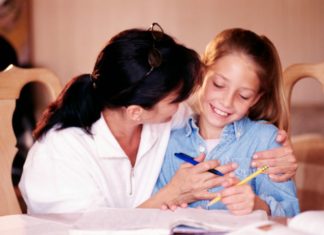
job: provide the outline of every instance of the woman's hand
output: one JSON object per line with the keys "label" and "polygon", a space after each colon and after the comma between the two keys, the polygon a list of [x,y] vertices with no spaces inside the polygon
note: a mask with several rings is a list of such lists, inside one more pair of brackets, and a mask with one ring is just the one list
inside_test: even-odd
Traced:
{"label": "woman's hand", "polygon": [[[199,200],[209,200],[215,197],[216,193],[208,192],[208,189],[222,185],[228,178],[232,176],[231,172],[235,170],[237,166],[235,163],[232,163],[225,165],[220,166],[219,162],[216,160],[203,161],[205,155],[201,155],[194,159],[200,163],[195,166],[188,163],[183,163],[179,169],[168,184],[162,189],[158,193],[165,195],[162,205],[161,203],[161,208],[164,209],[168,208],[173,210],[180,206],[181,207],[186,207],[188,203]],[[210,169],[215,169],[215,168],[223,173],[226,176],[220,177],[207,171]]]}
{"label": "woman's hand", "polygon": [[256,197],[250,185],[249,184],[237,185],[235,184],[239,183],[239,179],[235,177],[233,177],[223,183],[224,190],[220,191],[217,196],[221,196],[221,200],[226,206],[228,210],[232,213],[236,215],[243,215],[251,213],[255,208]]}
{"label": "woman's hand", "polygon": [[253,157],[252,166],[255,167],[260,168],[265,165],[269,166],[269,169],[264,173],[268,174],[271,179],[276,182],[283,182],[288,180],[292,178],[296,174],[297,166],[297,162],[295,157],[293,151],[290,141],[287,134],[284,130],[279,130],[276,141],[283,145],[283,147],[277,148],[270,150],[257,152]]}

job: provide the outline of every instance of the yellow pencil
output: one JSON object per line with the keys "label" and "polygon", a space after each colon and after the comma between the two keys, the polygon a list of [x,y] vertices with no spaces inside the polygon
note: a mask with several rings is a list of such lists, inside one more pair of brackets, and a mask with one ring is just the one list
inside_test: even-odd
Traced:
{"label": "yellow pencil", "polygon": [[[268,166],[264,166],[258,170],[250,175],[248,176],[237,184],[235,185],[238,186],[244,184],[248,182],[257,176],[265,171],[269,168]],[[219,196],[217,197],[216,197],[212,200],[209,202],[207,206],[210,206],[214,204],[220,200],[222,198]]]}

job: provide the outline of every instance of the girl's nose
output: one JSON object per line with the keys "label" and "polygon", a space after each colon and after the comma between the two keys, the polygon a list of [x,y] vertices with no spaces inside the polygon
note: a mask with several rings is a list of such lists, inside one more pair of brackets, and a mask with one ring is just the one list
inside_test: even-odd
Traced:
{"label": "girl's nose", "polygon": [[223,103],[224,107],[229,108],[231,108],[233,104],[234,99],[234,95],[231,93],[226,93],[228,94],[224,94],[223,99]]}

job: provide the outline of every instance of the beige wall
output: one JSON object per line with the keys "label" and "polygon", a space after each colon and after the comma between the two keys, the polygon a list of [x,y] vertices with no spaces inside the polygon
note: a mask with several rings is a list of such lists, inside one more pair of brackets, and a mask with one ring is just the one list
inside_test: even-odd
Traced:
{"label": "beige wall", "polygon": [[[33,59],[34,65],[50,67],[61,79],[63,84],[73,76],[83,73],[91,72],[97,54],[106,41],[116,33],[127,28],[138,27],[147,28],[151,22],[156,21],[162,25],[166,32],[174,36],[183,43],[201,53],[206,45],[218,31],[231,27],[244,27],[266,35],[272,40],[277,47],[281,56],[283,67],[293,63],[306,62],[318,62],[324,60],[324,0],[32,0],[33,14],[32,22],[33,32]],[[307,79],[295,89],[293,97],[294,102],[301,103],[305,102],[316,103],[323,98],[317,85],[312,79]]]}

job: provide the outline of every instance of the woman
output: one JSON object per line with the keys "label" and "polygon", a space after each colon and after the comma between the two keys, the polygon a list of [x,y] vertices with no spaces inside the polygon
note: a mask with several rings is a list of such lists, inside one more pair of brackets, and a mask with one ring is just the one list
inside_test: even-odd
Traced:
{"label": "woman", "polygon": [[[163,31],[159,25],[154,23],[149,30],[131,29],[122,32],[113,37],[99,54],[92,74],[78,76],[68,84],[57,99],[45,113],[35,132],[36,142],[30,151],[25,164],[20,187],[30,213],[49,213],[78,212],[101,207],[160,207],[164,205],[177,205],[177,198],[188,198],[186,203],[196,199],[212,199],[216,194],[206,192],[208,188],[219,185],[224,181],[223,177],[212,176],[207,170],[218,167],[223,173],[232,172],[235,167],[230,164],[222,166],[216,161],[208,161],[192,166],[180,169],[173,179],[156,196],[150,197],[161,167],[171,128],[180,127],[191,111],[182,104],[178,109],[179,104],[189,96],[201,78],[201,63],[196,52],[181,45]],[[193,188],[192,182],[204,182]],[[190,192],[181,190],[191,188]]]}

